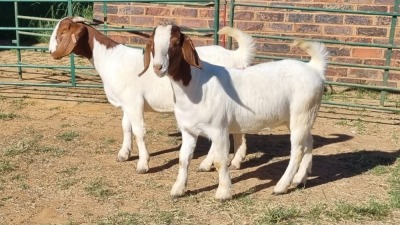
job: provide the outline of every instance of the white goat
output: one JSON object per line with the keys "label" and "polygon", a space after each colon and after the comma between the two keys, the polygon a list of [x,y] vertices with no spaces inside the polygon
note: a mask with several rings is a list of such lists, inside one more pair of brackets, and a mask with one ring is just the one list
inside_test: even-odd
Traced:
{"label": "white goat", "polygon": [[[136,169],[138,173],[144,173],[148,171],[149,154],[144,141],[145,129],[143,115],[143,111],[173,112],[173,92],[168,78],[160,79],[155,76],[153,70],[148,70],[140,79],[136,76],[143,68],[143,50],[131,48],[115,42],[92,27],[83,23],[89,20],[79,17],[61,19],[55,27],[50,39],[49,50],[54,59],[60,59],[72,53],[82,56],[90,60],[103,81],[104,89],[109,102],[116,107],[121,107],[123,111],[122,125],[123,131],[123,143],[117,157],[117,161],[126,161],[132,152],[131,133],[135,134],[139,154],[139,158]],[[250,36],[238,30],[229,29],[221,31],[237,39],[240,47],[234,52],[218,46],[209,46],[197,48],[204,60],[208,60],[220,65],[242,68],[248,66],[254,58],[254,45]],[[239,168],[245,154],[246,148],[245,139],[241,135],[234,134],[236,156],[232,164],[234,168]],[[210,170],[212,162],[212,154],[201,165],[200,170]]]}
{"label": "white goat", "polygon": [[[215,197],[222,200],[231,198],[231,179],[228,171],[229,133],[244,133],[273,128],[280,125],[285,125],[290,129],[291,153],[289,164],[284,174],[274,189],[275,194],[285,193],[291,184],[297,185],[305,182],[311,170],[312,158],[312,146],[313,140],[310,131],[314,123],[319,109],[324,88],[326,61],[328,54],[323,44],[312,42],[297,42],[298,46],[312,56],[309,63],[288,59],[280,61],[259,64],[242,69],[229,69],[211,64],[200,60],[188,37],[181,33],[179,27],[170,25],[156,27],[146,49],[152,49],[154,71],[160,77],[169,76],[174,91],[175,103],[174,112],[180,129],[182,133],[182,143],[179,156],[179,171],[177,179],[172,188],[171,195],[175,197],[184,195],[187,182],[187,171],[196,143],[197,135],[203,135],[211,139],[212,143],[210,151],[213,155],[214,165],[219,173],[219,184]],[[145,51],[148,56],[150,51]]]}

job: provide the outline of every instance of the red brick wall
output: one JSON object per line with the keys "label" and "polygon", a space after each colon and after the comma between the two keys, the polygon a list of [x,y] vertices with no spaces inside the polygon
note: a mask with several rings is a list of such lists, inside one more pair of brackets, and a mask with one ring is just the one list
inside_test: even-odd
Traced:
{"label": "red brick wall", "polygon": [[[235,27],[252,34],[277,35],[307,38],[335,40],[349,42],[374,43],[388,44],[391,17],[318,12],[278,9],[272,9],[237,6],[235,10]],[[108,3],[108,12],[107,19],[109,23],[129,26],[154,27],[161,23],[170,22],[189,27],[213,27],[213,7],[191,7],[170,5],[123,3]],[[350,10],[389,12],[393,11],[394,0],[289,0],[273,1],[269,0],[259,1],[238,0],[235,2],[256,2],[264,4],[270,4]],[[363,47],[356,47],[345,45],[328,45],[331,55],[330,61],[371,65],[384,65],[386,49]],[[383,70],[343,67],[330,65],[326,74],[329,80],[364,84],[381,85],[383,76]],[[297,50],[290,47],[290,41],[270,39],[256,39],[258,54],[275,56],[296,57],[305,56]],[[144,39],[125,33],[110,33],[111,38],[123,43],[144,44]],[[389,86],[400,88],[400,72],[390,71]],[[394,50],[390,66],[400,67],[400,50]],[[221,1],[220,16],[220,26],[224,25],[224,19],[228,25],[229,11],[224,15],[224,1]],[[212,44],[212,38],[193,38],[197,46]],[[95,3],[95,18],[103,20],[102,3]],[[397,23],[395,43],[400,46],[400,22]]]}

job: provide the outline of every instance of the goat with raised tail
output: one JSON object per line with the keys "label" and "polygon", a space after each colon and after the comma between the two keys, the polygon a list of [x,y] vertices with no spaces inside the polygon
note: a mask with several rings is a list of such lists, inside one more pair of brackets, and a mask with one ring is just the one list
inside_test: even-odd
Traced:
{"label": "goat with raised tail", "polygon": [[[135,136],[139,154],[139,158],[136,169],[138,173],[144,173],[148,171],[149,154],[144,141],[145,131],[143,115],[144,111],[173,112],[173,92],[168,78],[160,79],[155,76],[153,69],[150,69],[139,78],[135,75],[144,69],[142,49],[131,48],[112,40],[84,22],[88,22],[86,18],[78,17],[61,19],[55,27],[52,33],[49,45],[49,50],[53,59],[60,59],[72,53],[82,56],[90,60],[102,80],[105,92],[109,102],[116,107],[121,107],[123,111],[122,125],[123,131],[123,143],[117,157],[117,161],[124,161],[128,159],[131,153],[132,143],[132,131]],[[239,48],[234,52],[218,46],[208,46],[196,48],[204,60],[223,66],[242,68],[247,66],[252,62],[254,55],[254,44],[250,36],[236,29],[222,31],[238,40]],[[246,148],[245,141],[241,134],[234,134],[236,156],[232,163],[237,169],[245,154]],[[212,151],[201,165],[200,170],[210,170],[212,162]]]}
{"label": "goat with raised tail", "polygon": [[[187,181],[187,170],[196,145],[197,135],[203,135],[210,139],[212,143],[210,152],[213,152],[214,165],[219,172],[219,183],[215,197],[221,200],[232,198],[230,176],[228,171],[229,133],[249,133],[284,125],[290,129],[291,151],[289,165],[274,189],[275,194],[285,193],[291,184],[298,185],[306,182],[307,176],[311,172],[313,139],[310,131],[314,123],[319,109],[324,88],[324,74],[328,54],[323,44],[314,42],[308,42],[298,41],[297,45],[312,57],[309,63],[289,59],[250,66],[244,69],[227,68],[208,63],[199,58],[189,37],[181,33],[179,27],[170,25],[156,27],[146,48],[145,58],[149,58],[152,51],[154,71],[162,80],[165,76],[169,77],[174,91],[175,105],[174,111],[177,122],[182,135],[182,143],[179,156],[179,170],[177,179],[172,188],[171,196],[182,196],[185,192]],[[145,60],[145,69],[150,61]]]}

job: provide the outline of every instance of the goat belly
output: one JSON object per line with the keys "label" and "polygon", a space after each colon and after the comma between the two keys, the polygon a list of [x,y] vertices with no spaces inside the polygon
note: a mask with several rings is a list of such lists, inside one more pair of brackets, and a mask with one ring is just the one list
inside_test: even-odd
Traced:
{"label": "goat belly", "polygon": [[270,130],[274,128],[283,124],[284,124],[284,121],[280,120],[274,120],[274,121],[259,119],[256,120],[252,119],[247,119],[241,118],[239,119],[241,120],[232,122],[229,128],[231,134],[232,133],[246,133],[257,132],[261,130]]}

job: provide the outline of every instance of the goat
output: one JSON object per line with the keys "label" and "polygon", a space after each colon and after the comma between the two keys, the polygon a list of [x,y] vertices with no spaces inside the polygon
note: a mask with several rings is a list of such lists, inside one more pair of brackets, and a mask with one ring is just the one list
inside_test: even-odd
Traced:
{"label": "goat", "polygon": [[201,60],[198,56],[189,37],[181,33],[179,26],[156,26],[146,47],[145,60],[152,51],[154,72],[162,79],[166,76],[170,78],[174,93],[175,102],[174,111],[177,122],[182,135],[182,143],[179,155],[179,170],[177,178],[171,190],[171,196],[176,197],[184,195],[187,182],[187,172],[193,153],[198,135],[206,136],[212,143],[210,151],[213,155],[214,165],[219,174],[219,184],[215,195],[216,199],[222,200],[231,199],[231,179],[228,171],[229,133],[245,133],[254,132],[264,129],[270,129],[284,124],[290,129],[291,151],[289,164],[282,177],[274,188],[274,194],[280,194],[285,193],[291,184],[296,185],[305,184],[308,175],[311,171],[313,138],[310,131],[315,121],[321,102],[325,79],[324,75],[328,53],[323,43],[298,41],[297,45],[311,56],[311,60],[307,63],[290,59],[258,64],[241,69],[227,68],[211,64]]}
{"label": "goat", "polygon": [[[123,131],[123,141],[122,146],[118,153],[117,160],[124,161],[128,159],[131,153],[132,143],[132,131],[135,136],[139,154],[136,171],[141,174],[148,171],[149,154],[144,141],[145,129],[143,115],[144,111],[173,112],[173,92],[168,78],[158,79],[154,74],[153,70],[149,70],[140,78],[134,75],[143,69],[143,50],[128,47],[112,40],[84,22],[89,22],[85,18],[77,17],[61,19],[56,25],[52,33],[49,44],[49,50],[53,59],[60,59],[72,53],[85,57],[90,61],[102,79],[104,90],[109,102],[116,107],[121,107],[123,111],[122,125]],[[231,51],[219,46],[207,46],[197,48],[204,60],[208,60],[221,65],[243,68],[249,65],[254,57],[254,44],[250,36],[238,30],[229,29],[221,32],[236,38],[240,47],[235,51]],[[233,168],[239,168],[245,154],[246,148],[245,138],[240,135],[234,134],[236,156],[232,163]],[[201,165],[199,170],[210,170],[212,163],[212,154],[209,154]]]}

